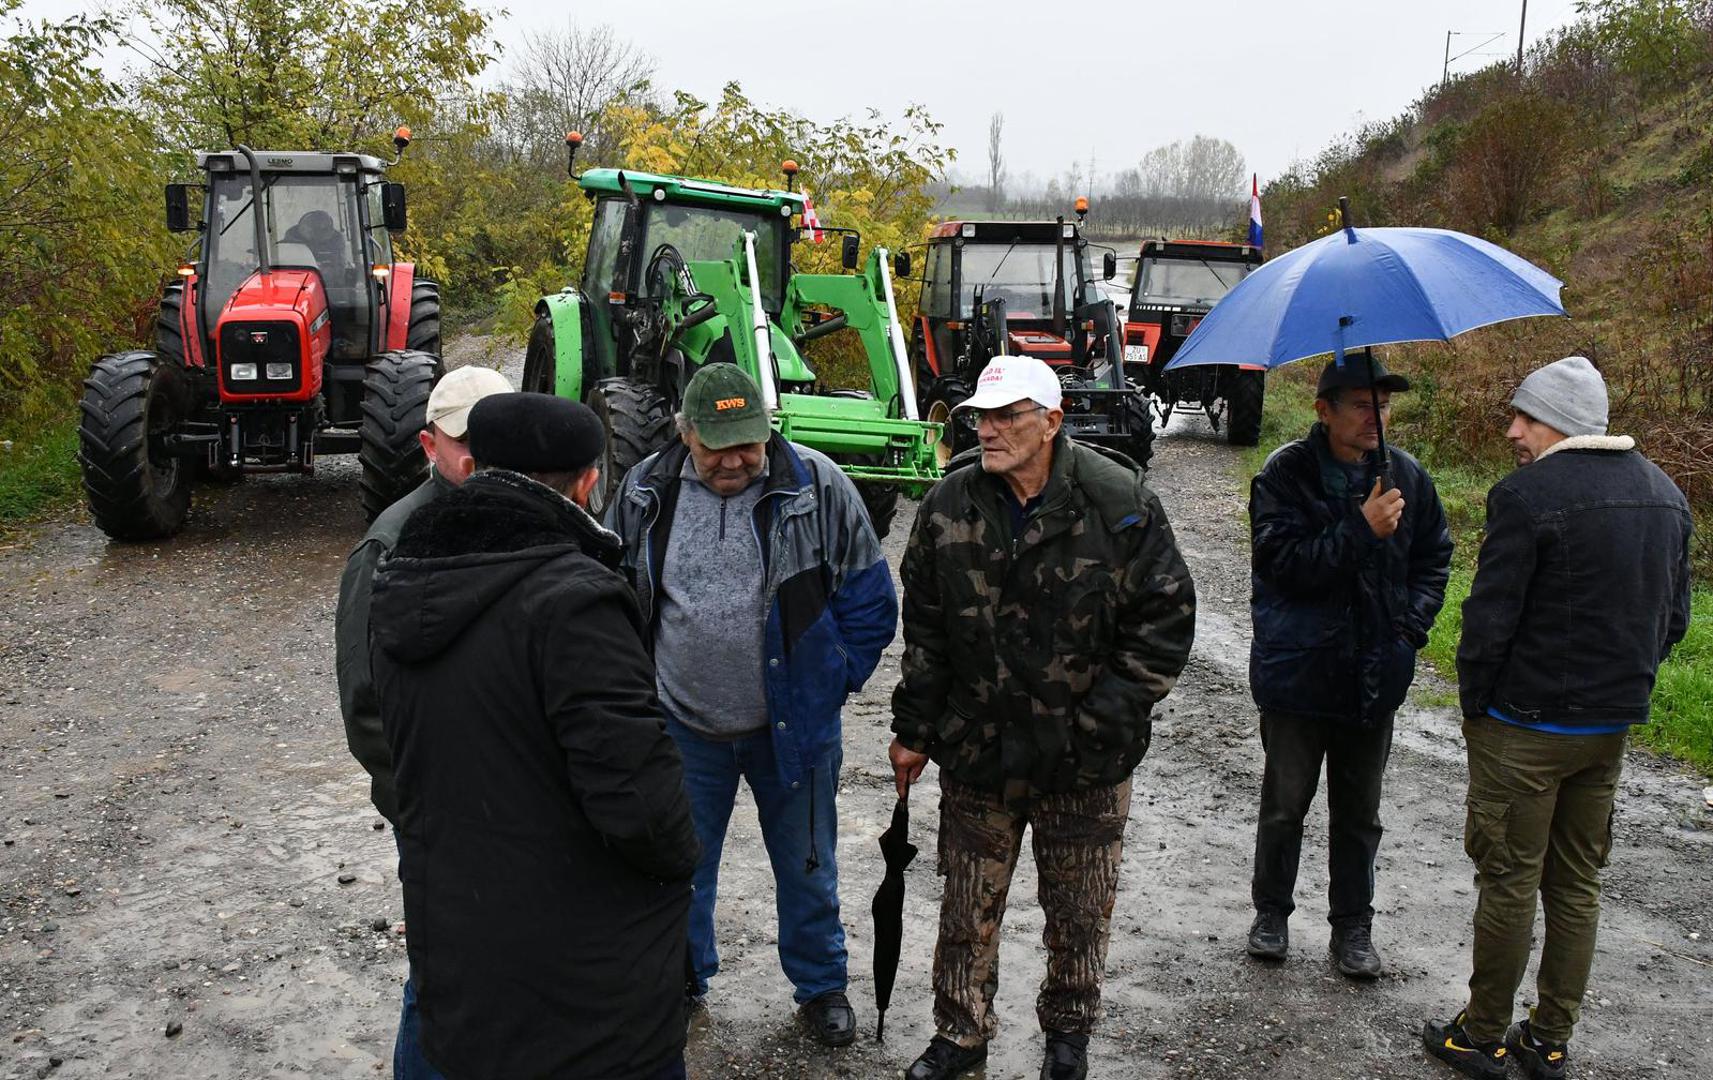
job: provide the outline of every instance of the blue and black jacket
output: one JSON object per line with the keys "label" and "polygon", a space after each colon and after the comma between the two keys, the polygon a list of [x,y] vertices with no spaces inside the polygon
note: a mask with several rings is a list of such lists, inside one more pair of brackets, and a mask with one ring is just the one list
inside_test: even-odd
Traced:
{"label": "blue and black jacket", "polygon": [[[761,546],[766,576],[767,617],[764,628],[765,686],[773,744],[782,782],[794,787],[804,782],[810,764],[841,740],[840,712],[848,695],[864,686],[897,631],[897,598],[892,578],[860,497],[852,481],[827,456],[774,434],[767,443],[768,471],[752,523]],[[626,477],[609,510],[607,524],[625,542],[624,568],[631,576],[652,647],[657,618],[656,592],[662,573],[688,448],[678,442],[641,461]]]}

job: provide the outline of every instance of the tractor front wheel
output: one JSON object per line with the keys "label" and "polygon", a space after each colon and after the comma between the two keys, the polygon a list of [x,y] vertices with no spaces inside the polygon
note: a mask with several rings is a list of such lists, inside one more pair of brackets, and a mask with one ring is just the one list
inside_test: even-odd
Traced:
{"label": "tractor front wheel", "polygon": [[556,389],[556,358],[554,332],[551,317],[542,313],[536,317],[527,342],[520,390],[524,392],[553,394]]}
{"label": "tractor front wheel", "polygon": [[1139,392],[1124,397],[1122,407],[1128,433],[1128,437],[1114,448],[1125,454],[1146,473],[1152,455],[1155,432],[1153,424],[1153,413],[1149,397]]}
{"label": "tractor front wheel", "polygon": [[188,413],[188,390],[180,366],[142,350],[103,356],[91,368],[80,405],[80,461],[84,491],[97,526],[112,539],[130,541],[157,539],[171,535],[181,528],[191,501],[192,476],[188,461],[172,453],[165,440]]}
{"label": "tractor front wheel", "polygon": [[884,540],[888,535],[898,510],[900,501],[900,488],[893,484],[861,482],[855,484],[878,540]]}
{"label": "tractor front wheel", "polygon": [[668,399],[654,386],[622,378],[605,379],[589,396],[588,405],[602,421],[606,437],[605,451],[600,461],[601,476],[591,492],[588,510],[598,519],[603,517],[625,476],[636,464],[671,441],[675,431],[672,407]]}
{"label": "tractor front wheel", "polygon": [[1238,369],[1232,373],[1233,377],[1228,384],[1227,411],[1227,438],[1230,445],[1253,446],[1260,442],[1265,390],[1264,372]]}
{"label": "tractor front wheel", "polygon": [[936,449],[938,464],[943,469],[955,455],[976,445],[975,432],[956,421],[953,410],[971,395],[964,379],[954,375],[938,378],[929,389],[924,419],[942,425],[940,439]]}
{"label": "tractor front wheel", "polygon": [[363,389],[359,458],[361,466],[360,493],[366,521],[372,522],[382,511],[424,481],[427,475],[427,460],[417,435],[425,427],[427,402],[436,379],[439,357],[425,352],[398,350],[374,358],[367,366]]}

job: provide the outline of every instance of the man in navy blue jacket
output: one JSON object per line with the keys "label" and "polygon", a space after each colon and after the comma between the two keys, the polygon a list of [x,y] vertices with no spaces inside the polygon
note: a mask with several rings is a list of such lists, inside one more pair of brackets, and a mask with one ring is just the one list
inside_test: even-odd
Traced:
{"label": "man in navy blue jacket", "polygon": [[[1628,728],[1647,721],[1657,667],[1687,631],[1690,609],[1690,512],[1684,494],[1624,436],[1608,436],[1608,398],[1603,378],[1586,358],[1569,356],[1533,372],[1514,393],[1510,438],[1519,467],[1490,490],[1478,569],[1465,605],[1457,662],[1469,767],[1465,845],[1478,870],[1472,970],[1467,1008],[1448,1023],[1428,1023],[1423,1034],[1428,1050],[1470,1076],[1500,1080],[1510,1055],[1533,1080],[1557,1080],[1565,1075],[1568,1045],[1592,964],[1600,906],[1600,872],[1610,854],[1612,814]],[[1537,893],[1546,915],[1537,982],[1538,1005],[1529,1018],[1512,1025],[1515,997],[1530,958]]]}
{"label": "man in navy blue jacket", "polygon": [[627,475],[609,510],[609,526],[620,535],[656,662],[659,697],[684,762],[686,785],[702,850],[690,920],[691,998],[700,999],[718,968],[714,915],[719,860],[740,778],[751,788],[775,879],[780,960],[811,1033],[825,1045],[848,1045],[855,1036],[855,1016],[846,996],[847,960],[838,902],[836,794],[842,759],[840,711],[848,694],[862,687],[897,631],[897,601],[891,575],[860,497],[850,479],[829,458],[774,433],[758,387],[734,364],[711,364],[691,378],[678,421],[682,441],[642,461]]}
{"label": "man in navy blue jacket", "polygon": [[[1320,377],[1315,406],[1318,420],[1306,437],[1276,450],[1253,480],[1250,507],[1252,538],[1252,605],[1251,690],[1259,710],[1265,764],[1251,889],[1257,914],[1247,942],[1251,956],[1284,961],[1305,817],[1313,801],[1324,760],[1328,781],[1331,953],[1341,973],[1353,978],[1374,979],[1383,967],[1372,939],[1374,864],[1382,829],[1379,813],[1383,773],[1391,749],[1393,717],[1413,678],[1416,659],[1442,603],[1453,546],[1433,482],[1415,458],[1393,447],[1388,478],[1377,474],[1379,426],[1365,363],[1328,364]],[[1409,382],[1374,365],[1380,412],[1388,411],[1391,393],[1408,390]]]}

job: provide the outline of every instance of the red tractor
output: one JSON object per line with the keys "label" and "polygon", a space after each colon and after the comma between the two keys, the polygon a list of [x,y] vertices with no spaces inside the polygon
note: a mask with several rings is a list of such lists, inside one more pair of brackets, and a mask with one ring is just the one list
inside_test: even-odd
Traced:
{"label": "red tractor", "polygon": [[1126,367],[1159,403],[1163,421],[1177,408],[1204,412],[1217,432],[1223,423],[1230,444],[1252,446],[1260,440],[1265,388],[1264,365],[1204,365],[1168,371],[1164,369],[1193,330],[1223,296],[1263,260],[1259,247],[1222,242],[1162,239],[1143,241],[1133,279],[1125,336]]}
{"label": "red tractor", "polygon": [[[154,349],[104,355],[91,367],[81,404],[80,459],[84,488],[97,526],[116,540],[146,540],[172,535],[185,520],[195,479],[230,480],[255,472],[311,472],[321,453],[358,453],[361,465],[360,497],[369,520],[423,479],[427,464],[417,439],[430,391],[441,371],[439,290],[434,283],[416,279],[412,263],[394,263],[390,233],[405,228],[405,188],[383,180],[389,161],[353,153],[255,151],[242,145],[231,151],[197,153],[207,183],[166,185],[167,228],[200,234],[161,302]],[[190,188],[203,191],[202,220],[192,221]],[[393,140],[402,155],[410,132],[401,127]]]}

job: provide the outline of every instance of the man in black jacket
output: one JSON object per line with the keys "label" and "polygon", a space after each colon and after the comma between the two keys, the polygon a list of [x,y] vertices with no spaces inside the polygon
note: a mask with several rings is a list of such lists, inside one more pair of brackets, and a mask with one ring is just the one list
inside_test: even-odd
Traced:
{"label": "man in black jacket", "polygon": [[583,510],[602,447],[600,421],[583,405],[545,395],[505,394],[482,400],[471,413],[469,442],[478,470],[466,483],[413,514],[375,582],[372,617],[376,682],[396,777],[408,948],[417,984],[427,1058],[450,1079],[544,1077],[652,1080],[683,1076],[685,948],[691,874],[699,856],[677,751],[666,734],[635,600],[618,571],[619,541]]}
{"label": "man in black jacket", "polygon": [[[1607,435],[1608,407],[1604,379],[1587,359],[1570,356],[1531,373],[1514,395],[1510,438],[1519,467],[1490,490],[1478,569],[1466,602],[1457,662],[1469,767],[1465,845],[1476,865],[1478,894],[1468,1006],[1452,1022],[1427,1024],[1423,1036],[1429,1051],[1472,1077],[1503,1078],[1505,1057],[1513,1056],[1533,1080],[1564,1077],[1570,1039],[1593,960],[1600,903],[1600,872],[1612,847],[1611,820],[1628,727],[1647,722],[1657,667],[1688,630],[1692,518],[1685,497],[1664,473],[1636,451],[1631,437]],[[1537,894],[1546,913],[1537,984],[1539,1003],[1529,1018],[1512,1025],[1515,996],[1530,958]]]}
{"label": "man in black jacket", "polygon": [[[1306,437],[1276,450],[1251,483],[1252,605],[1251,689],[1259,710],[1265,765],[1251,890],[1257,913],[1248,938],[1248,953],[1266,960],[1286,959],[1305,815],[1313,802],[1323,761],[1328,775],[1331,954],[1343,975],[1373,979],[1383,967],[1372,941],[1374,862],[1382,830],[1379,813],[1383,772],[1391,749],[1393,716],[1413,679],[1415,660],[1442,603],[1453,548],[1438,495],[1426,471],[1408,453],[1392,448],[1388,476],[1378,475],[1379,421],[1365,363],[1330,364],[1321,372],[1315,405],[1318,420]],[[1409,389],[1409,382],[1374,365],[1380,413],[1388,412],[1391,393]]]}

